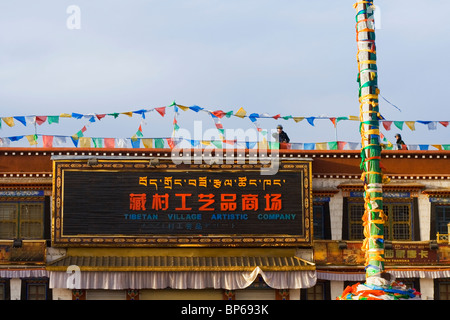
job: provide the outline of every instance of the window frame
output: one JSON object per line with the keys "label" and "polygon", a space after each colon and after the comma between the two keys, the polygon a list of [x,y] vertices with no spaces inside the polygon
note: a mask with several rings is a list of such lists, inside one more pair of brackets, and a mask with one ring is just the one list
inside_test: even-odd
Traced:
{"label": "window frame", "polygon": [[[14,228],[15,230],[14,234],[7,237],[1,237],[0,239],[6,239],[11,240],[16,239],[31,240],[50,239],[50,225],[49,227],[50,219],[50,197],[47,196],[43,197],[31,197],[9,198],[0,198],[0,205],[7,204],[15,205],[17,213],[15,219],[10,222],[15,224]],[[28,205],[36,205],[40,206],[39,211],[40,219],[25,219],[24,209]],[[39,223],[40,225],[36,230],[39,228],[38,235],[35,236],[25,235],[26,229],[23,223]],[[3,219],[0,218],[0,224],[5,223]]]}
{"label": "window frame", "polygon": [[[388,218],[386,230],[387,228],[387,236],[385,233],[385,239],[391,241],[420,241],[420,235],[418,221],[418,201],[416,197],[400,198],[383,198],[383,209]],[[360,226],[363,231],[362,220],[351,220],[351,207],[364,206],[364,199],[357,197],[344,197],[343,214],[343,231],[342,235],[343,240],[356,241],[360,241],[364,240],[364,236],[361,238],[352,237],[351,226],[353,224]],[[393,226],[396,224],[405,224],[402,222],[395,223],[392,219],[392,208],[396,205],[403,205],[405,204],[409,205],[409,239],[394,239]]]}

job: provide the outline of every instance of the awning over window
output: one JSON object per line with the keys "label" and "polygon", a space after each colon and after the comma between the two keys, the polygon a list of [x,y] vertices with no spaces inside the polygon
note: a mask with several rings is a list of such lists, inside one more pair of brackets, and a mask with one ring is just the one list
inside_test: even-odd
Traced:
{"label": "awning over window", "polygon": [[[50,276],[50,288],[92,289],[108,289],[112,290],[129,289],[162,289],[166,288],[181,289],[203,289],[208,288],[234,290],[247,288],[256,278],[260,274],[264,280],[270,287],[278,289],[291,289],[308,288],[314,286],[316,282],[315,268],[314,264],[294,256],[288,257],[272,257],[262,256],[242,257],[219,256],[209,257],[155,256],[67,256],[53,262],[47,266]],[[72,266],[68,272],[68,266]]]}

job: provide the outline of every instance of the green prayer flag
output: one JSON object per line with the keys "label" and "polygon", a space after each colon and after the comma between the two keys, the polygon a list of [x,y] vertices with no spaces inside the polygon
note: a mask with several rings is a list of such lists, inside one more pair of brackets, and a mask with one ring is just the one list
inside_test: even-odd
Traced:
{"label": "green prayer flag", "polygon": [[401,130],[402,130],[404,122],[402,121],[394,121],[395,126]]}
{"label": "green prayer flag", "polygon": [[337,141],[332,141],[334,142],[328,142],[328,149],[331,150],[336,150],[338,149],[338,145]]}
{"label": "green prayer flag", "polygon": [[47,119],[49,124],[55,123],[59,123],[59,116],[48,116]]}
{"label": "green prayer flag", "polygon": [[211,141],[211,143],[219,149],[222,149],[222,142],[220,141]]}
{"label": "green prayer flag", "polygon": [[160,138],[156,138],[158,139],[155,139],[155,148],[164,148],[164,140]]}
{"label": "green prayer flag", "polygon": [[280,143],[278,142],[273,142],[269,141],[269,149],[279,149],[280,147]]}

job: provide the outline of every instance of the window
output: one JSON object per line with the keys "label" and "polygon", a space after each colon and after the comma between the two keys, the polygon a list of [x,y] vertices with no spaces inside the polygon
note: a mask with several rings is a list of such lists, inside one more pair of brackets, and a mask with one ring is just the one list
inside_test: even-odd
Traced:
{"label": "window", "polygon": [[331,295],[330,290],[330,285],[329,281],[322,280],[318,280],[314,286],[310,288],[305,289],[301,289],[301,300],[330,300]]}
{"label": "window", "polygon": [[450,279],[435,279],[434,284],[435,292],[434,296],[434,300],[450,300]]}
{"label": "window", "polygon": [[[390,199],[383,201],[383,209],[388,219],[384,226],[384,238],[387,240],[417,240],[413,238],[414,217],[413,202],[411,199]],[[349,240],[360,240],[364,239],[362,219],[364,212],[364,203],[360,200],[352,199],[347,201],[346,210],[347,214],[344,220],[344,227],[346,224],[346,238]]]}
{"label": "window", "polygon": [[50,291],[47,278],[40,278],[34,279],[31,278],[27,279],[22,279],[22,300],[51,300]]}
{"label": "window", "polygon": [[319,240],[324,240],[331,239],[330,220],[329,206],[329,202],[316,202],[316,200],[313,204],[313,225],[314,239]]}
{"label": "window", "polygon": [[448,223],[450,223],[450,205],[436,205],[435,208],[435,221],[436,233],[445,234],[449,233],[448,232]]}
{"label": "window", "polygon": [[0,301],[3,300],[9,300],[9,280],[7,279],[0,279]]}
{"label": "window", "polygon": [[42,239],[44,234],[44,202],[30,202],[24,201],[22,202],[0,202],[0,239]]}

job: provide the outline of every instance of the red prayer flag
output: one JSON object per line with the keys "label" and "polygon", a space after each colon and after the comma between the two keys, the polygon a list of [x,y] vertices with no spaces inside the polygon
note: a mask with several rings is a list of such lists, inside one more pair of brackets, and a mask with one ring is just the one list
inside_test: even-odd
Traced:
{"label": "red prayer flag", "polygon": [[389,131],[391,128],[392,121],[383,121],[383,125],[386,130]]}
{"label": "red prayer flag", "polygon": [[49,148],[53,147],[53,138],[55,137],[51,136],[44,135],[42,136],[43,142],[43,147],[45,148]]}
{"label": "red prayer flag", "polygon": [[107,148],[114,148],[115,146],[115,139],[113,138],[104,138],[104,147]]}
{"label": "red prayer flag", "polygon": [[155,108],[156,112],[157,111],[163,118],[165,114],[165,108],[167,107],[162,107],[158,108]]}
{"label": "red prayer flag", "polygon": [[39,125],[41,125],[46,121],[47,117],[48,116],[36,116],[36,123]]}

